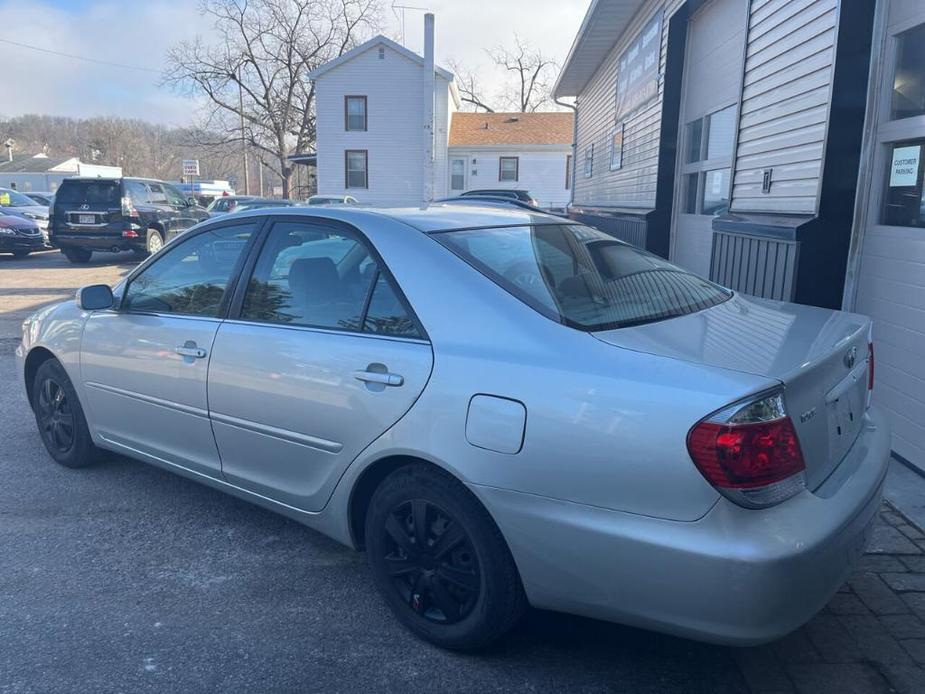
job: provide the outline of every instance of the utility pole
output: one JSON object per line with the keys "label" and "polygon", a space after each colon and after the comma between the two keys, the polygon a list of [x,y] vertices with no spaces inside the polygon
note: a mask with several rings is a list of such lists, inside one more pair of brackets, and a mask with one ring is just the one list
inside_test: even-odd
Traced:
{"label": "utility pole", "polygon": [[244,191],[245,196],[249,194],[249,182],[248,163],[247,148],[245,134],[245,124],[243,104],[243,92],[240,79],[240,67],[237,78],[238,83],[241,138],[243,165]]}

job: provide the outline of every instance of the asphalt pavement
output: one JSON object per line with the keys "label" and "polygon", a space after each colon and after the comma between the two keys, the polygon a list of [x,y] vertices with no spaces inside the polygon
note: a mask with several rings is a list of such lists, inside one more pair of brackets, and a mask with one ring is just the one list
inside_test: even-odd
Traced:
{"label": "asphalt pavement", "polygon": [[16,374],[13,354],[20,320],[43,303],[70,296],[80,284],[115,281],[133,265],[129,255],[103,254],[87,266],[72,266],[57,253],[41,253],[24,260],[0,257],[0,692],[225,692],[471,691],[476,692],[746,692],[731,650],[580,618],[535,612],[492,650],[474,656],[447,652],[422,643],[398,625],[376,593],[362,556],[290,520],[153,467],[115,455],[88,470],[71,470],[55,465],[45,453]]}

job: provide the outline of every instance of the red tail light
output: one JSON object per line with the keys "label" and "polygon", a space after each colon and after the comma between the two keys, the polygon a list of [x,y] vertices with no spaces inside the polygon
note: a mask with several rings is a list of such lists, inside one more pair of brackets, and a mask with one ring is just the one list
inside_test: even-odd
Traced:
{"label": "red tail light", "polygon": [[874,348],[873,343],[869,341],[868,346],[868,390],[872,392],[874,385],[874,373],[875,369]]}
{"label": "red tail light", "polygon": [[692,460],[707,481],[735,502],[748,507],[765,507],[782,501],[803,489],[805,464],[794,426],[784,407],[782,394],[778,392],[747,402],[733,405],[699,422],[688,434],[687,445]]}

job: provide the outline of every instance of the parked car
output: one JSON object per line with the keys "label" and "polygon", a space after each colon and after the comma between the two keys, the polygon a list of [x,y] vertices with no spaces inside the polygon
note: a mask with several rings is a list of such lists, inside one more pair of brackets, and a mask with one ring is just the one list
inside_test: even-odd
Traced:
{"label": "parked car", "polygon": [[48,192],[40,192],[31,191],[23,193],[38,204],[47,208],[51,206],[54,197],[54,193]]}
{"label": "parked car", "polygon": [[354,205],[358,204],[358,200],[354,197],[349,195],[313,195],[307,199],[306,204],[311,205]]}
{"label": "parked car", "polygon": [[94,251],[131,251],[138,257],[142,258],[157,251],[168,241],[197,223],[209,217],[209,213],[192,199],[185,198],[171,185],[159,180],[123,177],[119,178],[70,178],[63,181],[55,196],[49,230],[51,244],[60,249],[72,263],[87,263]]}
{"label": "parked car", "polygon": [[15,190],[7,188],[0,188],[0,214],[19,216],[34,220],[41,230],[44,231],[48,228],[49,210],[25,195]]}
{"label": "parked car", "polygon": [[230,211],[236,213],[248,210],[264,208],[281,207],[293,207],[296,203],[290,200],[284,200],[268,198],[252,198],[252,199],[241,201]]}
{"label": "parked car", "polygon": [[40,250],[45,247],[45,235],[38,225],[35,220],[20,216],[5,214],[0,214],[0,253],[9,253],[18,258],[25,257],[33,251]]}
{"label": "parked car", "polygon": [[517,189],[476,189],[460,193],[458,197],[477,197],[510,198],[515,199],[535,207],[539,207],[539,204],[528,191]]}
{"label": "parked car", "polygon": [[590,227],[523,210],[434,205],[426,209],[383,210],[318,206],[244,212],[202,224],[132,271],[118,286],[84,286],[73,300],[42,310],[24,323],[18,363],[42,439],[52,459],[70,468],[92,464],[104,448],[149,462],[290,516],[352,547],[364,548],[375,584],[398,619],[417,635],[447,648],[476,648],[501,635],[529,604],[723,643],[754,644],[778,638],[803,624],[832,597],[859,556],[879,507],[890,448],[889,426],[869,401],[874,378],[870,320],[860,315],[741,296]]}
{"label": "parked car", "polygon": [[524,201],[512,197],[490,196],[486,195],[484,196],[454,197],[442,199],[436,202],[460,205],[468,205],[485,207],[520,208],[540,213],[557,214],[563,217],[568,216],[563,213],[554,213],[549,210],[544,210]]}
{"label": "parked car", "polygon": [[216,197],[214,201],[206,208],[211,216],[219,216],[234,211],[235,207],[239,204],[249,200],[256,199],[256,196],[229,195],[227,196]]}

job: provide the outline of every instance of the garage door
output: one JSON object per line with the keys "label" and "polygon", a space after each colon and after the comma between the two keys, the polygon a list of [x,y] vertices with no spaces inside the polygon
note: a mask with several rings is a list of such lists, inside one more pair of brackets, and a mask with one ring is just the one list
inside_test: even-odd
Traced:
{"label": "garage door", "polygon": [[885,24],[880,73],[871,75],[880,98],[872,149],[873,157],[866,188],[868,200],[863,227],[854,309],[873,317],[876,357],[875,400],[891,417],[894,452],[925,470],[925,198],[923,186],[925,163],[925,6],[919,2],[891,2]]}
{"label": "garage door", "polygon": [[712,0],[694,14],[689,23],[684,69],[676,189],[671,257],[677,263],[703,276],[708,276],[712,244],[712,217],[725,211],[729,204],[732,159],[737,121],[737,107],[741,86],[749,3],[738,0]]}

